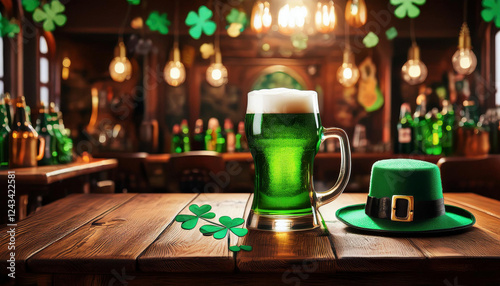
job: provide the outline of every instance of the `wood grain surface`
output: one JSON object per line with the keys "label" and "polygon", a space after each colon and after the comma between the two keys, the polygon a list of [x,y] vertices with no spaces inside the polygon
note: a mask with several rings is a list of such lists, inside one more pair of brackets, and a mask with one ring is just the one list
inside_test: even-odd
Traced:
{"label": "wood grain surface", "polygon": [[[233,253],[228,250],[228,244],[227,239],[217,240],[212,237],[205,236],[198,230],[201,226],[209,223],[199,220],[197,226],[191,230],[183,230],[180,223],[177,222],[173,224],[163,233],[158,238],[138,259],[139,270],[147,272],[199,272],[212,271],[229,272],[235,269]],[[210,220],[217,222],[221,216],[228,216],[232,218],[243,217],[246,203],[247,204],[250,194],[200,194],[197,198],[190,203],[199,205],[210,204],[212,208],[211,212],[215,213],[216,217]],[[232,233],[231,238],[231,245],[236,245],[238,240],[236,236]],[[192,214],[186,206],[181,212],[181,214]]]}
{"label": "wood grain surface", "polygon": [[192,200],[197,196],[194,194],[138,194],[133,199],[114,210],[84,225],[59,241],[33,256],[28,262],[30,269],[36,272],[69,273],[110,273],[110,271],[124,269],[128,271],[135,271],[137,258],[159,235],[173,220],[175,216],[181,210]]}
{"label": "wood grain surface", "polygon": [[[57,201],[45,206],[33,215],[18,223],[16,230],[15,254],[18,271],[25,271],[25,264],[27,259],[38,252],[69,234],[83,225],[103,214],[114,209],[135,196],[135,194],[122,194],[118,195],[71,195],[64,199]],[[0,265],[1,271],[5,271],[6,261],[11,251],[8,248],[10,236],[7,232],[11,227],[5,227],[0,230]]]}
{"label": "wood grain surface", "polygon": [[[91,162],[77,162],[66,164],[62,164],[47,166],[11,169],[9,171],[15,171],[16,179],[16,184],[35,185],[45,185],[66,179],[98,172],[111,169],[116,168],[118,163],[116,159],[95,159]],[[0,171],[0,181],[6,181],[7,179],[8,171],[4,171]]]}

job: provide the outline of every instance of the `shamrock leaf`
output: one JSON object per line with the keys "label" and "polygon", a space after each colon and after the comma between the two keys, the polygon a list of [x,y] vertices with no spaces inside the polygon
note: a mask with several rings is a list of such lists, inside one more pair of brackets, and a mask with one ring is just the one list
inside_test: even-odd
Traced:
{"label": "shamrock leaf", "polygon": [[167,18],[167,14],[165,13],[161,14],[157,11],[152,11],[154,12],[151,12],[147,20],[146,19],[146,24],[149,28],[149,29],[153,31],[157,31],[161,34],[166,35],[169,31],[168,27],[171,23],[170,22]]}
{"label": "shamrock leaf", "polygon": [[193,229],[196,225],[199,219],[199,218],[210,219],[214,218],[216,213],[208,212],[213,208],[209,205],[202,205],[200,208],[198,205],[194,204],[189,206],[189,210],[196,215],[187,215],[181,214],[176,216],[175,220],[178,222],[182,222],[181,228],[188,230]]}
{"label": "shamrock leaf", "polygon": [[22,0],[22,5],[27,12],[32,12],[40,5],[40,1],[38,0]]}
{"label": "shamrock leaf", "polygon": [[127,0],[127,2],[131,5],[139,5],[141,0]]}
{"label": "shamrock leaf", "polygon": [[363,40],[363,44],[368,48],[372,48],[376,46],[378,44],[379,40],[378,36],[374,33],[373,32],[369,32],[364,38]]}
{"label": "shamrock leaf", "polygon": [[235,252],[239,252],[241,250],[247,251],[251,251],[252,250],[252,246],[246,245],[237,246],[235,245],[236,246],[231,246],[230,245],[229,250]]}
{"label": "shamrock leaf", "polygon": [[214,34],[217,26],[211,19],[213,15],[213,12],[205,6],[203,5],[198,8],[198,15],[196,12],[192,11],[189,12],[185,21],[186,25],[191,26],[189,33],[194,39],[200,39],[202,32],[207,35],[210,36]]}
{"label": "shamrock leaf", "polygon": [[232,232],[236,235],[240,237],[246,235],[249,231],[246,229],[237,227],[244,223],[244,219],[240,218],[236,218],[232,219],[227,216],[223,216],[219,218],[219,222],[223,225],[221,226],[209,225],[205,225],[200,228],[200,232],[201,232],[205,235],[212,235],[216,239],[222,239],[227,236],[228,230]]}
{"label": "shamrock leaf", "polygon": [[246,13],[235,8],[232,8],[230,12],[226,17],[226,20],[229,24],[238,23],[242,25],[242,29],[241,31],[242,33],[248,23],[248,21]]}
{"label": "shamrock leaf", "polygon": [[53,31],[56,25],[59,26],[63,26],[67,20],[66,16],[61,13],[65,11],[65,6],[61,2],[57,0],[52,0],[51,2],[42,6],[43,10],[39,8],[36,8],[33,14],[33,20],[37,22],[43,22],[43,29],[46,31]]}
{"label": "shamrock leaf", "polygon": [[395,16],[401,19],[405,17],[406,15],[410,18],[415,18],[420,15],[420,10],[418,6],[416,5],[421,5],[425,4],[426,0],[390,0],[390,3],[395,6],[399,6],[394,12]]}
{"label": "shamrock leaf", "polygon": [[9,38],[13,38],[17,34],[20,32],[20,28],[18,24],[14,22],[15,20],[13,19],[9,21],[8,19],[4,17],[0,14],[0,34],[3,38],[3,36],[8,36]]}
{"label": "shamrock leaf", "polygon": [[215,46],[211,43],[205,43],[200,46],[200,51],[203,59],[207,59],[211,56],[215,54],[214,47]]}
{"label": "shamrock leaf", "polygon": [[394,27],[392,27],[387,30],[386,31],[385,33],[388,40],[392,40],[397,37],[398,33],[397,29]]}
{"label": "shamrock leaf", "polygon": [[235,38],[233,37],[238,37],[242,31],[243,28],[242,24],[238,23],[231,23],[227,28],[227,32],[229,36]]}
{"label": "shamrock leaf", "polygon": [[481,15],[484,21],[486,22],[490,22],[494,20],[495,26],[500,29],[500,0],[483,0],[482,2],[483,10],[481,11]]}

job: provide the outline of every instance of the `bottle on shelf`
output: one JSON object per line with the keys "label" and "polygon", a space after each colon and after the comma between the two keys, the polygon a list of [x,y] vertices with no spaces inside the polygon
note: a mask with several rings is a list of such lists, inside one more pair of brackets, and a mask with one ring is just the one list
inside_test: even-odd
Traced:
{"label": "bottle on shelf", "polygon": [[0,168],[7,168],[9,164],[9,134],[11,131],[8,120],[6,108],[4,98],[0,98]]}
{"label": "bottle on shelf", "polygon": [[216,147],[215,151],[219,153],[223,153],[226,152],[226,142],[225,135],[222,130],[220,126],[219,125],[216,129],[215,136],[215,143]]}
{"label": "bottle on shelf", "polygon": [[457,135],[456,141],[457,145],[456,151],[457,155],[474,156],[484,155],[488,153],[490,148],[489,135],[488,131],[482,126],[482,121],[480,124],[478,117],[477,108],[473,100],[464,100],[463,104],[462,117],[458,124]]}
{"label": "bottle on shelf", "polygon": [[5,93],[4,96],[4,100],[6,111],[6,115],[8,120],[8,124],[11,129],[12,129],[13,122],[13,118],[12,114],[13,114],[12,106],[12,102],[9,93]]}
{"label": "bottle on shelf", "polygon": [[[27,118],[26,110],[25,109],[26,105],[24,95],[16,103],[16,109],[11,132],[9,136],[10,145],[9,162],[9,168],[29,167],[33,167],[37,166],[37,161],[43,158],[45,147],[45,142],[43,138],[39,138],[38,134],[29,122]],[[39,149],[37,147],[37,142],[40,141]]]}
{"label": "bottle on shelf", "polygon": [[35,130],[36,130],[40,138],[44,138],[45,142],[45,146],[44,155],[42,159],[38,163],[38,165],[54,165],[58,163],[57,154],[57,140],[50,124],[49,123],[49,116],[47,113],[47,109],[42,101],[40,108]]}
{"label": "bottle on shelf", "polygon": [[424,148],[425,154],[430,155],[441,155],[442,151],[441,138],[442,140],[442,127],[443,123],[442,119],[442,115],[439,113],[437,108],[433,108],[430,112],[426,114],[426,119],[429,125],[427,130],[424,134],[425,138],[424,139]]}
{"label": "bottle on shelf", "polygon": [[428,123],[425,117],[427,112],[426,99],[425,94],[422,94],[417,97],[417,106],[414,115],[413,123],[414,137],[414,151],[420,154],[425,154],[424,146],[425,136],[428,132]]}
{"label": "bottle on shelf", "polygon": [[217,129],[219,126],[219,121],[215,118],[210,118],[208,122],[208,125],[205,137],[205,142],[206,150],[211,151],[216,151]]}
{"label": "bottle on shelf", "polygon": [[182,139],[180,127],[177,123],[173,127],[172,136],[171,149],[171,153],[182,153]]}
{"label": "bottle on shelf", "polygon": [[190,143],[189,132],[188,122],[186,119],[182,119],[180,127],[181,131],[182,147],[182,151],[184,152],[188,152],[191,151],[191,147]]}
{"label": "bottle on shelf", "polygon": [[442,129],[442,152],[445,156],[449,156],[453,154],[454,150],[454,140],[455,118],[455,114],[453,106],[448,100],[443,100],[443,108],[441,113],[443,122]]}
{"label": "bottle on shelf", "polygon": [[403,154],[409,154],[413,152],[415,146],[414,139],[413,120],[411,114],[411,106],[407,103],[402,103],[400,110],[400,118],[397,125],[398,139],[397,147],[398,145],[398,153]]}
{"label": "bottle on shelf", "polygon": [[226,146],[227,152],[231,153],[235,152],[235,142],[236,140],[234,130],[234,126],[232,122],[229,118],[226,118],[224,124],[224,128],[226,136]]}
{"label": "bottle on shelf", "polygon": [[203,120],[198,118],[195,124],[195,129],[193,137],[192,150],[205,150],[205,135],[203,131]]}
{"label": "bottle on shelf", "polygon": [[244,152],[248,151],[248,144],[246,138],[245,129],[245,125],[243,121],[240,121],[238,125],[238,132],[235,137],[236,142],[235,143],[235,148],[236,152]]}
{"label": "bottle on shelf", "polygon": [[71,130],[67,128],[65,128],[63,121],[62,112],[60,111],[57,113],[58,117],[58,124],[60,129],[63,136],[63,149],[62,156],[63,154],[62,160],[61,158],[62,163],[69,163],[73,161],[73,142],[70,136],[71,136]]}

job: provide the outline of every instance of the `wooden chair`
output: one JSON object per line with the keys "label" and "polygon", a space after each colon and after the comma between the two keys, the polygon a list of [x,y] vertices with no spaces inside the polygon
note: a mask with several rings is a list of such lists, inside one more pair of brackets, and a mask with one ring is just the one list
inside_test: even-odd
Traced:
{"label": "wooden chair", "polygon": [[441,158],[437,164],[441,172],[443,191],[448,192],[472,192],[495,199],[500,200],[500,155],[489,155],[484,157],[476,158],[457,157]]}
{"label": "wooden chair", "polygon": [[219,153],[211,151],[192,151],[178,154],[172,154],[168,163],[166,173],[168,177],[167,186],[170,192],[196,192],[205,193],[223,192],[229,184],[231,178],[225,170],[225,163],[222,156]]}

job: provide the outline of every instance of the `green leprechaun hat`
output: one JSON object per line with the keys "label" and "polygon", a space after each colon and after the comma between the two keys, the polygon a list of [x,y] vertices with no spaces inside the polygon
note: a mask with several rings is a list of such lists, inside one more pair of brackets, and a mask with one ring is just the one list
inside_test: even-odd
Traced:
{"label": "green leprechaun hat", "polygon": [[458,207],[444,204],[442,188],[439,168],[434,164],[419,160],[405,159],[390,159],[376,162],[372,168],[370,187],[367,203],[349,206],[339,209],[336,213],[337,218],[348,226],[367,231],[394,233],[439,233],[460,230],[472,226],[475,222],[475,217],[469,212]]}

